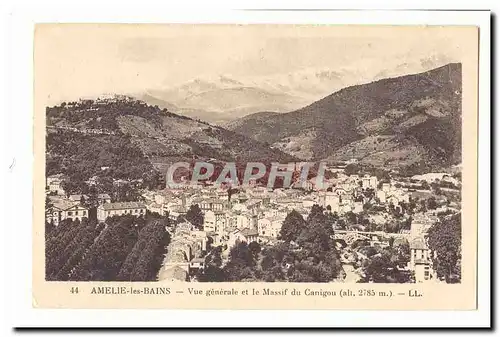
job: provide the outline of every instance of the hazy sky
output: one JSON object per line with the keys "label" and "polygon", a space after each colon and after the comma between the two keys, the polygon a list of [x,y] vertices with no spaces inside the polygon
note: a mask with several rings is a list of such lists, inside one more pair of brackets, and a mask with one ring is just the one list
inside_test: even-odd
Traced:
{"label": "hazy sky", "polygon": [[124,25],[66,24],[62,25],[43,25],[37,27],[35,42],[35,63],[37,80],[49,102],[54,102],[105,93],[132,93],[152,89],[165,88],[200,77],[224,74],[239,78],[286,73],[312,68],[336,70],[353,67],[361,72],[379,72],[396,67],[402,63],[421,63],[421,59],[433,59],[442,63],[459,62],[462,54],[461,34],[451,28],[417,28],[324,26],[276,26],[252,25],[248,26],[210,25]]}

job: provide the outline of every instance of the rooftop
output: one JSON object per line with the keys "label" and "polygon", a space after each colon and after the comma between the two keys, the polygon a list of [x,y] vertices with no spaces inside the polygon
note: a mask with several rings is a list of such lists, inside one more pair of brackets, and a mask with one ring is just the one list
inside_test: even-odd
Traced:
{"label": "rooftop", "polygon": [[141,208],[145,209],[146,208],[143,202],[117,202],[115,203],[106,203],[100,206],[101,207],[105,210],[115,210],[132,209],[136,209]]}
{"label": "rooftop", "polygon": [[428,248],[425,243],[423,238],[417,238],[412,241],[411,241],[410,245],[410,249],[418,249],[427,250]]}
{"label": "rooftop", "polygon": [[58,199],[52,202],[55,208],[62,210],[66,210],[71,208],[75,206],[80,206],[78,207],[85,208],[78,203],[80,202],[75,202],[68,200],[62,199]]}

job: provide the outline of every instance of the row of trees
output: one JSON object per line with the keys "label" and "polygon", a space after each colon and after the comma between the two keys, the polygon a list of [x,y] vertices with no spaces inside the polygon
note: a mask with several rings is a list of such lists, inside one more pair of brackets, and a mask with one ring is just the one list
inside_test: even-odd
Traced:
{"label": "row of trees", "polygon": [[68,219],[61,221],[57,227],[53,227],[47,223],[46,227],[46,231],[45,235],[46,239],[45,249],[46,267],[46,280],[68,280],[73,269],[81,260],[84,255],[102,230],[104,226],[97,226],[95,222],[90,222],[87,218],[83,218],[82,221]]}
{"label": "row of trees", "polygon": [[160,268],[167,247],[170,242],[170,235],[165,229],[166,221],[158,217],[140,230],[136,243],[122,265],[120,270],[117,276],[117,280],[122,281],[151,281],[156,280],[157,273]]}
{"label": "row of trees", "polygon": [[153,215],[149,215],[147,219],[130,215],[109,217],[105,225],[87,221],[86,217],[81,221],[64,220],[56,227],[46,233],[46,280],[103,281],[150,281],[155,280],[165,252],[165,248],[171,239],[165,228],[167,218]]}

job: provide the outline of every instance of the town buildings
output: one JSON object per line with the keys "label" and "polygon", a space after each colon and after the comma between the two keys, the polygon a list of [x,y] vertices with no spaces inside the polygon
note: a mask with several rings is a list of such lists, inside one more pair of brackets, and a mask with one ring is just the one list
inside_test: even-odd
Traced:
{"label": "town buildings", "polygon": [[[427,180],[416,177],[414,182],[387,180],[379,181],[375,176],[359,174],[346,175],[342,168],[338,168],[335,177],[327,180],[322,188],[317,187],[312,178],[304,187],[270,189],[255,182],[236,188],[236,192],[229,194],[227,189],[210,184],[188,185],[181,189],[149,190],[140,192],[142,202],[112,202],[108,194],[98,194],[97,220],[101,222],[114,215],[144,216],[147,211],[170,217],[171,221],[172,239],[157,280],[168,281],[180,281],[193,280],[197,272],[205,267],[205,257],[213,247],[219,247],[223,252],[223,256],[228,256],[230,251],[238,242],[257,243],[271,245],[278,241],[282,225],[290,211],[297,211],[306,220],[314,204],[320,205],[337,220],[335,231],[344,230],[344,237],[353,236],[357,240],[368,240],[371,247],[382,248],[389,246],[388,238],[392,237],[409,243],[411,259],[405,269],[414,272],[416,282],[428,282],[436,279],[432,264],[432,253],[427,246],[425,236],[430,227],[439,220],[438,215],[443,212],[460,212],[460,204],[448,202],[447,197],[434,195],[431,190],[419,189]],[[83,219],[90,211],[80,204],[81,199],[87,200],[89,196],[76,194],[65,198],[61,196],[58,200],[66,200],[54,204],[54,208],[47,213],[47,219],[56,224],[65,219]],[[411,216],[403,211],[411,201],[419,205],[421,201],[434,196],[438,207],[427,210],[413,210]],[[195,228],[184,218],[190,207],[198,205],[204,217],[201,228]],[[52,193],[64,195],[61,184],[63,177],[59,175],[47,177],[47,190]],[[408,221],[409,227],[386,230],[391,223]],[[370,258],[358,253],[354,262],[349,261],[351,270],[357,261]],[[440,179],[452,182],[447,176],[443,175]],[[114,184],[120,185],[126,181],[115,180]],[[339,245],[338,250],[346,248]]]}
{"label": "town buildings", "polygon": [[97,209],[97,219],[102,222],[106,220],[106,218],[116,215],[124,215],[128,214],[136,216],[144,216],[146,212],[146,207],[144,203],[138,202],[118,202],[116,203],[105,203],[100,205]]}
{"label": "town buildings", "polygon": [[[112,202],[111,201],[111,197],[107,194],[98,194],[97,193],[96,198],[99,204],[108,203]],[[74,195],[70,195],[68,199],[75,202],[79,202],[82,200],[82,196],[85,201],[86,201],[89,199],[89,195],[73,194]]]}
{"label": "town buildings", "polygon": [[409,269],[415,272],[415,280],[417,283],[421,283],[429,281],[435,276],[433,274],[432,276],[430,251],[425,242],[425,238],[420,237],[413,239],[410,243],[410,256]]}
{"label": "town buildings", "polygon": [[190,280],[195,275],[197,271],[204,267],[205,261],[204,254],[207,253],[208,237],[206,232],[196,230],[189,222],[179,223],[173,234],[161,267],[157,277],[158,281],[163,281],[167,282],[176,281],[185,281]]}
{"label": "town buildings", "polygon": [[46,215],[46,221],[56,226],[63,220],[67,219],[76,220],[80,220],[80,221],[84,218],[88,218],[89,214],[88,215],[89,210],[78,202],[74,202],[61,198],[50,198],[51,202],[53,205],[50,210],[47,210]]}

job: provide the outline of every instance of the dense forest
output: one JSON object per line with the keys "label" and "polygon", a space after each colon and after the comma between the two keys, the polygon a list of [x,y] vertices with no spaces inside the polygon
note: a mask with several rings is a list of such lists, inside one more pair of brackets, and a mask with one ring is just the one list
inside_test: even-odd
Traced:
{"label": "dense forest", "polygon": [[108,181],[108,188],[113,179],[138,180],[144,186],[153,188],[158,186],[160,175],[154,168],[138,147],[133,144],[129,136],[123,135],[87,135],[74,132],[58,130],[57,132],[47,134],[46,176],[62,173],[66,176],[64,188],[67,193],[88,193],[86,181],[90,178],[96,176],[102,180],[102,185]]}
{"label": "dense forest", "polygon": [[161,126],[162,121],[160,117],[172,115],[167,109],[161,109],[157,106],[152,106],[138,100],[122,98],[110,101],[83,100],[76,102],[65,102],[60,105],[46,108],[46,114],[48,125],[55,125],[62,121],[70,124],[93,129],[102,129],[110,131],[120,131],[116,120],[118,116],[131,115],[141,117],[146,119],[157,126]]}
{"label": "dense forest", "polygon": [[433,225],[429,230],[427,234],[429,248],[437,254],[433,259],[434,268],[436,269],[438,277],[445,280],[448,283],[456,283],[461,281],[461,248],[462,242],[461,238],[462,234],[461,223],[461,213],[453,215],[443,216],[441,220]]}
{"label": "dense forest", "polygon": [[54,229],[47,225],[46,236],[46,279],[50,281],[63,281],[67,280],[78,281],[154,281],[162,262],[166,247],[170,241],[170,235],[165,229],[169,219],[148,213],[145,219],[141,217],[137,218],[131,215],[109,217],[106,222],[98,225],[94,222],[89,221],[85,218],[81,221],[64,220]]}

